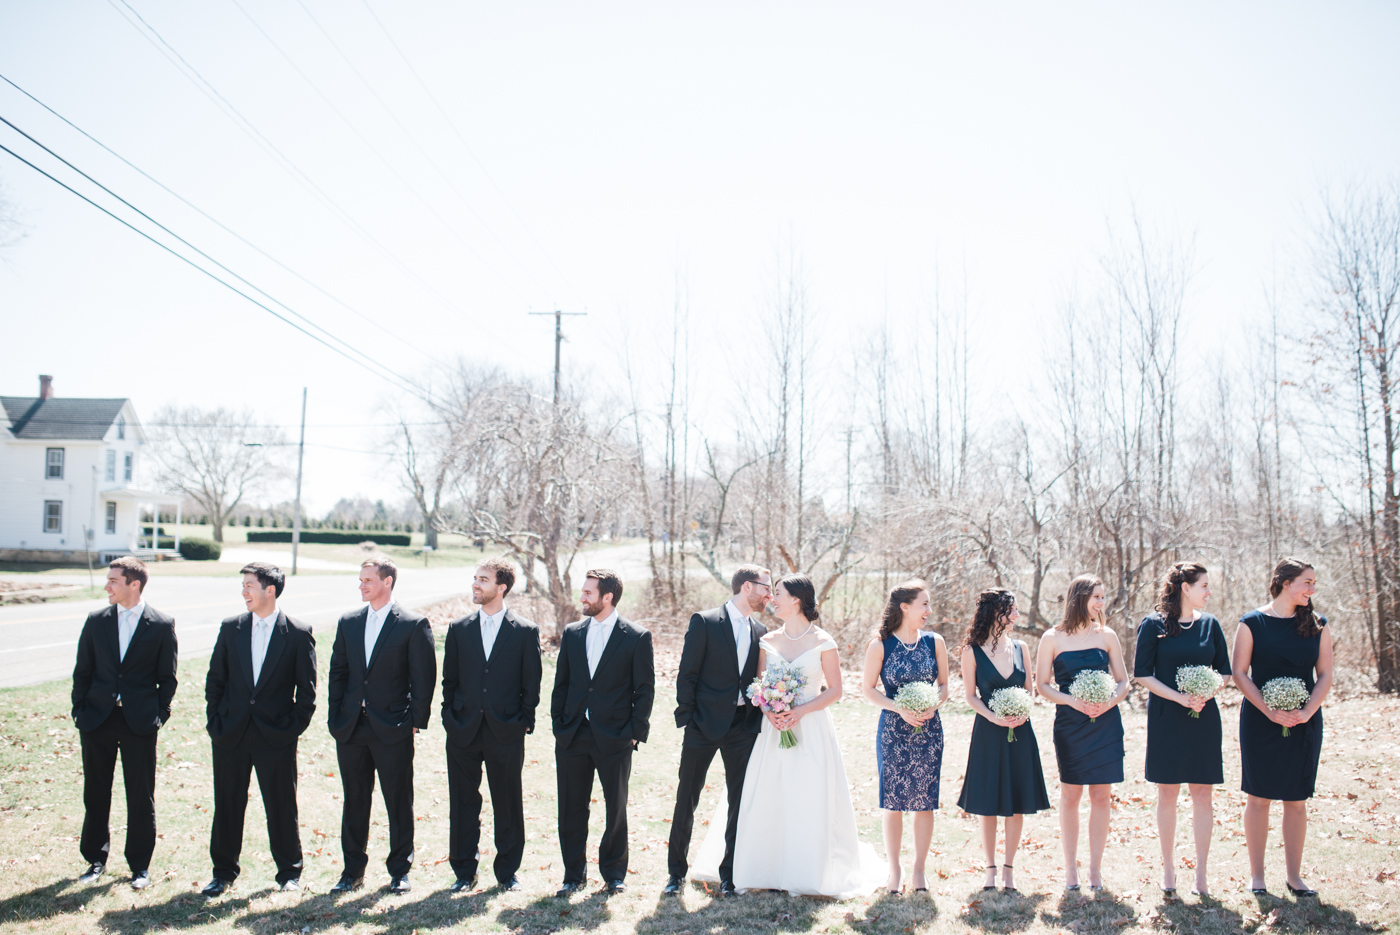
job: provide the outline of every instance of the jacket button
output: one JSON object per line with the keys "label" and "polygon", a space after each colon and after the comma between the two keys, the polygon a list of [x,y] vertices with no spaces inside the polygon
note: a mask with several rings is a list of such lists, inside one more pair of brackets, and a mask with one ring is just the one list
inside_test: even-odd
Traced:
{"label": "jacket button", "polygon": [[484,670],[484,674],[489,675],[489,668],[488,668]]}
{"label": "jacket button", "polygon": [[111,697],[114,699],[115,699],[118,697],[117,693],[112,693]]}
{"label": "jacket button", "polygon": [[362,684],[363,684],[367,685],[368,681],[367,677],[366,679],[363,680]]}
{"label": "jacket button", "polygon": [[254,699],[250,699],[250,705],[256,704]]}
{"label": "jacket button", "polygon": [[487,689],[483,688],[483,693],[487,693]]}

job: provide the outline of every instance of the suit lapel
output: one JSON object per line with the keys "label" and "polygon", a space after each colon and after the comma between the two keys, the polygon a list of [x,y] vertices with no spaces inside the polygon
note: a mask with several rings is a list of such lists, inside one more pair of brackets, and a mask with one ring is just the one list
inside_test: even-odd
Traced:
{"label": "suit lapel", "polygon": [[[264,656],[263,664],[254,686],[254,694],[264,684],[269,672],[273,669],[286,643],[288,625],[286,615],[279,609],[277,617],[274,622]],[[250,667],[251,665],[251,651],[250,653]]]}
{"label": "suit lapel", "polygon": [[110,604],[101,631],[101,638],[108,644],[111,656],[119,668],[121,663],[120,643],[117,604]]}
{"label": "suit lapel", "polygon": [[240,672],[244,677],[251,691],[254,685],[251,648],[253,624],[251,612],[241,615],[237,625],[234,643],[236,655]]}
{"label": "suit lapel", "polygon": [[485,657],[482,644],[482,613],[478,610],[468,621],[463,633],[463,638],[467,640],[469,657],[480,665],[484,667],[488,660]]}
{"label": "suit lapel", "polygon": [[[391,603],[389,610],[381,627],[372,654],[366,664],[366,674],[370,670],[380,654],[381,648],[385,645],[390,634],[399,621],[399,617],[396,603]],[[368,618],[368,608],[366,614],[366,623]]]}
{"label": "suit lapel", "polygon": [[358,625],[352,625],[347,636],[351,643],[350,651],[352,658],[357,658],[361,663],[361,677],[367,674],[369,661],[365,652],[365,637],[370,609],[367,603],[358,621]]}
{"label": "suit lapel", "polygon": [[569,651],[572,655],[571,666],[578,669],[583,675],[586,681],[591,681],[592,677],[589,672],[587,653],[587,636],[589,623],[577,628]]}
{"label": "suit lapel", "polygon": [[623,638],[623,620],[619,617],[600,656],[596,672],[601,671],[616,650]]}
{"label": "suit lapel", "polygon": [[725,648],[726,660],[732,670],[741,672],[740,663],[738,659],[732,621],[729,615],[727,605],[720,608],[719,631],[720,641]]}

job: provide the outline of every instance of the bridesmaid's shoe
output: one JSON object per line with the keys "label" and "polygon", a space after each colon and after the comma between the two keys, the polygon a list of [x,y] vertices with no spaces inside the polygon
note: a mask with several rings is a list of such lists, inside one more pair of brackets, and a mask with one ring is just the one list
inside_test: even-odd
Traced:
{"label": "bridesmaid's shoe", "polygon": [[984,868],[992,874],[993,885],[986,885],[982,888],[984,892],[994,891],[998,888],[995,885],[996,866],[995,865]]}
{"label": "bridesmaid's shoe", "polygon": [[1286,884],[1288,889],[1291,894],[1298,898],[1314,898],[1318,896],[1318,891],[1307,888],[1295,888],[1290,884]]}
{"label": "bridesmaid's shoe", "polygon": [[915,886],[913,890],[914,893],[928,893],[928,888],[926,884],[926,875],[925,877],[925,885]]}
{"label": "bridesmaid's shoe", "polygon": [[[1002,892],[1004,893],[1019,894],[1019,891],[1013,886],[1003,886]],[[1003,867],[1008,870],[1013,870],[1014,866],[1004,864]]]}
{"label": "bridesmaid's shoe", "polygon": [[1174,888],[1162,888],[1162,893],[1164,900],[1174,902],[1179,900],[1177,889],[1173,887]]}

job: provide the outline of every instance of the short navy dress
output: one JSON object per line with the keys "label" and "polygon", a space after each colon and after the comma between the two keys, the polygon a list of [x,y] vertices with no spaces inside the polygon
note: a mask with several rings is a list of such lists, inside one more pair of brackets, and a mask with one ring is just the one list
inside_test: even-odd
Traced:
{"label": "short navy dress", "polygon": [[[895,712],[882,709],[877,732],[876,751],[880,785],[879,808],[896,811],[930,811],[938,808],[944,734],[941,716],[937,713],[925,723],[923,731],[918,733]],[[938,674],[936,647],[933,633],[922,633],[912,648],[893,635],[882,641],[884,652],[881,676],[886,695],[892,699],[901,687],[912,682],[922,681],[936,685]]]}
{"label": "short navy dress", "polygon": [[[997,726],[980,714],[975,717],[968,754],[968,762],[958,806],[968,813],[985,816],[1009,816],[1033,813],[1050,808],[1037,742],[1030,720],[1014,729],[1015,741],[1009,741],[1007,728]],[[1027,675],[1022,643],[1013,641],[1013,668],[1010,677],[1002,676],[980,645],[971,647],[976,665],[975,678],[980,699],[987,705],[997,690],[1009,687],[1025,688]],[[975,673],[963,673],[965,680]]]}
{"label": "short navy dress", "polygon": [[[1146,757],[1146,777],[1149,782],[1164,784],[1223,784],[1222,725],[1219,707],[1214,698],[1207,702],[1196,719],[1189,708],[1152,693],[1148,699]],[[1183,626],[1176,636],[1167,636],[1164,618],[1159,612],[1144,619],[1138,629],[1134,667],[1134,677],[1153,677],[1173,690],[1177,688],[1177,669],[1188,666],[1208,666],[1223,676],[1231,675],[1230,659],[1225,637],[1217,618],[1204,613],[1196,620]]]}
{"label": "short navy dress", "polygon": [[[1242,790],[1248,795],[1271,800],[1298,801],[1311,798],[1314,794],[1323,736],[1323,714],[1320,709],[1304,723],[1290,729],[1290,736],[1284,737],[1281,728],[1251,703],[1246,700],[1241,706],[1239,734],[1242,770]],[[1253,642],[1249,677],[1260,689],[1273,678],[1292,677],[1301,679],[1310,693],[1315,686],[1315,667],[1320,651],[1320,632],[1307,638],[1297,634],[1297,619],[1275,617],[1256,610],[1244,615],[1239,623],[1251,631]],[[1325,617],[1318,620],[1325,626]]]}
{"label": "short navy dress", "polygon": [[[1124,780],[1124,730],[1120,712],[1117,705],[1101,714],[1094,720],[1068,705],[1060,704],[1057,708],[1053,731],[1053,738],[1061,784],[1090,785],[1119,783]],[[1100,647],[1081,650],[1062,650],[1054,658],[1054,672],[1058,689],[1067,694],[1077,674],[1087,668],[1109,672],[1109,653]]]}

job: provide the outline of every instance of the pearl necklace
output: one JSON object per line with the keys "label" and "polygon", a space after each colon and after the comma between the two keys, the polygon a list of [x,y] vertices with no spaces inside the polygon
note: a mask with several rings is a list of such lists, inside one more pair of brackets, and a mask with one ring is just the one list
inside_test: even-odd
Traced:
{"label": "pearl necklace", "polygon": [[922,636],[917,636],[912,644],[908,644],[896,634],[891,634],[895,638],[897,643],[908,653],[916,652],[922,642]]}
{"label": "pearl necklace", "polygon": [[815,626],[815,622],[811,622],[806,630],[800,635],[795,637],[788,635],[785,624],[779,632],[779,634],[792,641],[799,641],[809,634]]}

